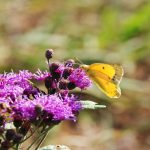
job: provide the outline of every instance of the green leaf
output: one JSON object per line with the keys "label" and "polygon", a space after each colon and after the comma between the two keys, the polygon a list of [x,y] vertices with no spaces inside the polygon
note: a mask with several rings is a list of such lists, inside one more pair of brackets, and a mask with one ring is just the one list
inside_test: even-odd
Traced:
{"label": "green leaf", "polygon": [[81,101],[82,107],[85,109],[93,109],[106,108],[106,106],[104,105],[99,105],[98,103],[91,101],[85,100],[87,101]]}

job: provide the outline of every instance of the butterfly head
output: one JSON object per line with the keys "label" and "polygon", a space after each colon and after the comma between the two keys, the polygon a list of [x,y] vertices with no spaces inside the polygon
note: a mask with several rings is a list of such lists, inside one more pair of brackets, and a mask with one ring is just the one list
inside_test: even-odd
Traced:
{"label": "butterfly head", "polygon": [[88,67],[90,66],[86,65],[82,64],[84,65],[80,65],[80,68],[86,71],[90,68]]}

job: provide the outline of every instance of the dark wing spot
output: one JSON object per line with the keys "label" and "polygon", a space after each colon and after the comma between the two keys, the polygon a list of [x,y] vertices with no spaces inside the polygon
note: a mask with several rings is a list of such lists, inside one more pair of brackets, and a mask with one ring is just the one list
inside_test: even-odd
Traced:
{"label": "dark wing spot", "polygon": [[112,81],[115,82],[116,82],[116,74],[112,77]]}
{"label": "dark wing spot", "polygon": [[112,80],[115,81],[115,78],[113,76]]}
{"label": "dark wing spot", "polygon": [[102,69],[105,69],[105,67],[102,67]]}

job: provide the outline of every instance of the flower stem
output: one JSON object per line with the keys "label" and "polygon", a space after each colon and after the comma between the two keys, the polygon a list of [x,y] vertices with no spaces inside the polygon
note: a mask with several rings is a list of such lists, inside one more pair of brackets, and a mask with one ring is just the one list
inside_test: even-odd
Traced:
{"label": "flower stem", "polygon": [[47,136],[49,132],[46,133],[46,135],[45,133],[43,137],[35,149],[36,150],[39,148]]}
{"label": "flower stem", "polygon": [[43,133],[37,137],[27,149],[27,150],[31,150],[30,149],[41,137],[41,136]]}
{"label": "flower stem", "polygon": [[19,144],[16,144],[16,146],[15,150],[19,150]]}
{"label": "flower stem", "polygon": [[31,150],[29,149],[39,140],[52,128],[50,125],[50,127],[46,129],[42,132],[41,133],[33,142],[27,149],[27,150]]}

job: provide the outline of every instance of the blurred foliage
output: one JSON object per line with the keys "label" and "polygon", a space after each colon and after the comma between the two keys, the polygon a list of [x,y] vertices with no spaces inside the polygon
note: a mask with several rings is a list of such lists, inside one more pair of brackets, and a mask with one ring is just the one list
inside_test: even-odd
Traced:
{"label": "blurred foliage", "polygon": [[[45,49],[50,48],[55,49],[55,55],[54,60],[58,60],[62,61],[69,58],[73,58],[77,57],[85,63],[88,64],[96,62],[119,63],[123,65],[125,72],[125,76],[121,84],[122,90],[122,96],[117,100],[107,99],[95,86],[82,95],[84,99],[93,100],[107,105],[106,110],[97,110],[94,112],[87,110],[81,113],[77,123],[72,123],[68,122],[63,124],[52,131],[49,138],[44,145],[55,144],[64,144],[75,150],[87,149],[88,150],[122,150],[126,149],[131,150],[148,150],[150,145],[150,124],[149,120],[150,114],[150,103],[149,99],[150,95],[150,27],[150,0],[67,0],[63,1],[55,0],[6,0],[0,2],[0,71],[9,71],[12,69],[16,71],[20,69],[28,69],[34,72],[37,68],[46,69],[46,65],[44,55]],[[80,91],[76,91],[80,96]]]}

